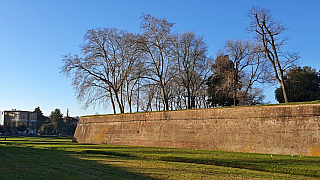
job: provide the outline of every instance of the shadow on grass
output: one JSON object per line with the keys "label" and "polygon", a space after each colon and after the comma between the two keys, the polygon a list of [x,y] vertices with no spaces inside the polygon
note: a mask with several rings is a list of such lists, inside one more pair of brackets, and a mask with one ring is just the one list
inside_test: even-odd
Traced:
{"label": "shadow on grass", "polygon": [[25,147],[17,147],[7,144],[9,145],[1,145],[0,150],[0,154],[1,164],[6,166],[0,166],[0,170],[1,178],[6,179],[153,179],[147,175],[131,172],[124,168],[115,167],[111,165],[103,164],[90,160],[77,159],[77,154],[70,152],[61,151],[49,149],[40,149]]}
{"label": "shadow on grass", "polygon": [[303,159],[299,159],[288,157],[283,156],[279,159],[275,158],[271,158],[267,159],[266,157],[262,158],[255,159],[242,157],[235,157],[237,156],[227,158],[223,157],[217,157],[213,156],[209,158],[201,157],[194,157],[192,152],[189,157],[184,154],[184,157],[177,155],[173,155],[147,151],[132,152],[128,152],[110,151],[108,147],[108,150],[87,150],[80,153],[89,154],[94,154],[116,156],[128,157],[132,158],[157,160],[171,162],[176,162],[191,163],[200,164],[221,166],[226,167],[246,169],[251,170],[255,170],[265,172],[274,172],[287,174],[294,175],[300,175],[308,177],[313,177],[320,178],[320,163],[319,159],[314,159],[311,157],[307,157]]}
{"label": "shadow on grass", "polygon": [[[60,137],[37,137],[33,138],[21,138],[16,141],[0,142],[0,161],[7,166],[0,166],[0,175],[4,174],[4,179],[44,179],[153,179],[145,174],[132,172],[129,168],[117,167],[113,164],[121,163],[126,160],[149,160],[201,164],[261,171],[266,172],[300,175],[307,177],[320,177],[320,163],[319,158],[312,157],[296,158],[289,156],[279,156],[271,158],[270,155],[238,153],[232,152],[210,151],[200,151],[181,149],[174,149],[143,147],[108,145],[97,145],[72,143],[70,138],[60,141]],[[104,162],[110,164],[102,164],[97,161],[100,160]]]}

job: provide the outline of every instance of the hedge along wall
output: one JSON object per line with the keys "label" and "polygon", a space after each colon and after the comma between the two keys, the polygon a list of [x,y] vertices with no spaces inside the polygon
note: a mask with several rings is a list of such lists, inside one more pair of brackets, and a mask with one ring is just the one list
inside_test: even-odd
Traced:
{"label": "hedge along wall", "polygon": [[81,117],[77,126],[74,138],[79,143],[125,145],[176,148],[201,149],[230,151],[260,153],[297,155],[320,156],[320,104],[308,104],[304,105],[253,106],[249,107],[222,108],[187,110],[143,113],[94,116],[89,116]]}

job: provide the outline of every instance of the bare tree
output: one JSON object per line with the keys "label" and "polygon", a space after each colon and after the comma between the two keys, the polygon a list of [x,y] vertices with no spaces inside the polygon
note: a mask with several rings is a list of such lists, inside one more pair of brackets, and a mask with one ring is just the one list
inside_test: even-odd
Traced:
{"label": "bare tree", "polygon": [[157,84],[152,83],[149,81],[142,85],[140,91],[142,92],[139,102],[142,110],[145,111],[155,111],[153,110],[160,111],[162,107],[163,109],[162,97],[162,93],[161,95],[160,89]]}
{"label": "bare tree", "polygon": [[161,91],[164,110],[169,110],[168,98],[167,87],[174,76],[174,73],[172,68],[174,65],[171,55],[172,48],[171,31],[173,24],[168,22],[166,19],[160,19],[153,17],[150,15],[141,15],[142,22],[140,27],[143,32],[143,37],[140,41],[147,56],[146,64],[149,70],[148,73],[148,76],[143,77],[149,79],[155,82]]}
{"label": "bare tree", "polygon": [[[145,71],[143,63],[139,58],[134,65],[131,70],[131,72],[127,78],[125,79],[124,86],[123,84],[125,90],[122,92],[126,99],[128,105],[128,109],[131,114],[133,111],[132,109],[134,104],[136,104],[136,105],[139,110],[139,97],[140,93],[139,91],[141,78],[144,74]],[[133,100],[135,99],[136,101]]]}
{"label": "bare tree", "polygon": [[265,58],[269,60],[270,64],[270,68],[266,68],[265,71],[271,79],[273,81],[277,81],[281,86],[285,102],[288,102],[286,91],[286,88],[284,82],[284,74],[288,68],[292,67],[294,63],[299,57],[297,53],[288,53],[282,52],[282,47],[287,39],[285,38],[280,38],[279,35],[287,29],[281,23],[273,19],[271,14],[269,10],[267,9],[257,7],[253,7],[248,13],[248,17],[251,19],[251,23],[248,29],[249,32],[255,33],[256,40],[262,44],[264,55],[265,53]]}
{"label": "bare tree", "polygon": [[[132,79],[132,72],[139,57],[139,48],[135,48],[137,38],[134,34],[119,30],[115,28],[96,28],[88,31],[84,37],[85,41],[85,44],[81,46],[82,55],[64,55],[62,60],[64,64],[61,71],[62,74],[72,75],[73,85],[77,93],[78,100],[85,103],[84,108],[97,103],[109,104],[105,101],[110,100],[114,113],[116,113],[116,103],[121,114],[123,113],[125,108],[125,87],[130,89],[128,83],[126,86],[125,82]],[[130,92],[127,89],[127,97]]]}
{"label": "bare tree", "polygon": [[171,85],[170,103],[171,109],[174,110],[183,109],[187,108],[187,104],[186,93],[184,87],[179,84],[175,81],[172,81],[173,85]]}
{"label": "bare tree", "polygon": [[263,94],[263,90],[255,87],[256,88],[250,88],[247,92],[243,91],[240,91],[239,93],[241,97],[239,100],[239,105],[253,105],[262,104],[265,97]]}
{"label": "bare tree", "polygon": [[176,63],[177,63],[175,67],[177,69],[178,75],[175,79],[179,85],[184,88],[184,92],[187,102],[187,109],[196,108],[196,96],[201,89],[201,86],[203,86],[208,74],[210,70],[208,63],[208,59],[206,55],[207,53],[207,46],[202,37],[194,35],[194,32],[186,32],[182,34],[178,34],[175,36],[174,47],[174,55]]}
{"label": "bare tree", "polygon": [[209,108],[208,98],[207,91],[207,85],[208,79],[206,79],[204,84],[199,88],[201,89],[197,92],[196,99],[196,108]]}

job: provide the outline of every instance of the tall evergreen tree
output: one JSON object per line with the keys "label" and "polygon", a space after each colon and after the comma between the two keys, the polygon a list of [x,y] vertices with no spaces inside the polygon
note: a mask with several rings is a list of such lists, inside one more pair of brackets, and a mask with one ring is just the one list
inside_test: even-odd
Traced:
{"label": "tall evergreen tree", "polygon": [[230,106],[234,104],[233,91],[233,84],[236,83],[238,88],[240,85],[239,78],[238,76],[235,80],[234,77],[234,70],[233,63],[229,58],[227,55],[225,56],[220,56],[215,60],[215,64],[212,66],[212,70],[213,74],[209,77],[208,82],[207,81],[208,88],[207,92],[209,97],[208,101],[213,107],[218,106]]}
{"label": "tall evergreen tree", "polygon": [[53,112],[52,110],[51,113],[49,116],[51,123],[55,124],[54,125],[54,129],[56,132],[57,133],[61,133],[62,131],[63,123],[64,125],[63,118],[63,114],[62,114],[60,109],[56,108]]}
{"label": "tall evergreen tree", "polygon": [[[306,66],[302,68],[299,66],[289,70],[287,74],[284,77],[284,82],[287,89],[287,93],[288,101],[291,102],[300,102],[318,100],[320,99],[320,81],[319,72],[315,71],[317,70],[307,66]],[[278,102],[282,103],[285,102],[282,92],[281,86],[275,90],[275,96]]]}
{"label": "tall evergreen tree", "polygon": [[37,129],[41,129],[39,128],[43,125],[41,124],[44,124],[46,119],[44,116],[42,111],[39,106],[35,108],[34,111],[35,112],[37,113]]}

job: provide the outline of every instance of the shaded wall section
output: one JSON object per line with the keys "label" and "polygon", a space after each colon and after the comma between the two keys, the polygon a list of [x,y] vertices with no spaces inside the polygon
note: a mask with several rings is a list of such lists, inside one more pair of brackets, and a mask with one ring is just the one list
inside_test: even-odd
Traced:
{"label": "shaded wall section", "polygon": [[201,149],[274,154],[280,154],[320,156],[320,104],[308,104],[306,105],[292,105],[260,106],[225,108],[202,109],[158,112],[96,116],[88,116],[80,118],[75,134],[75,139],[78,143],[101,144],[107,144],[160,147],[176,148]]}

